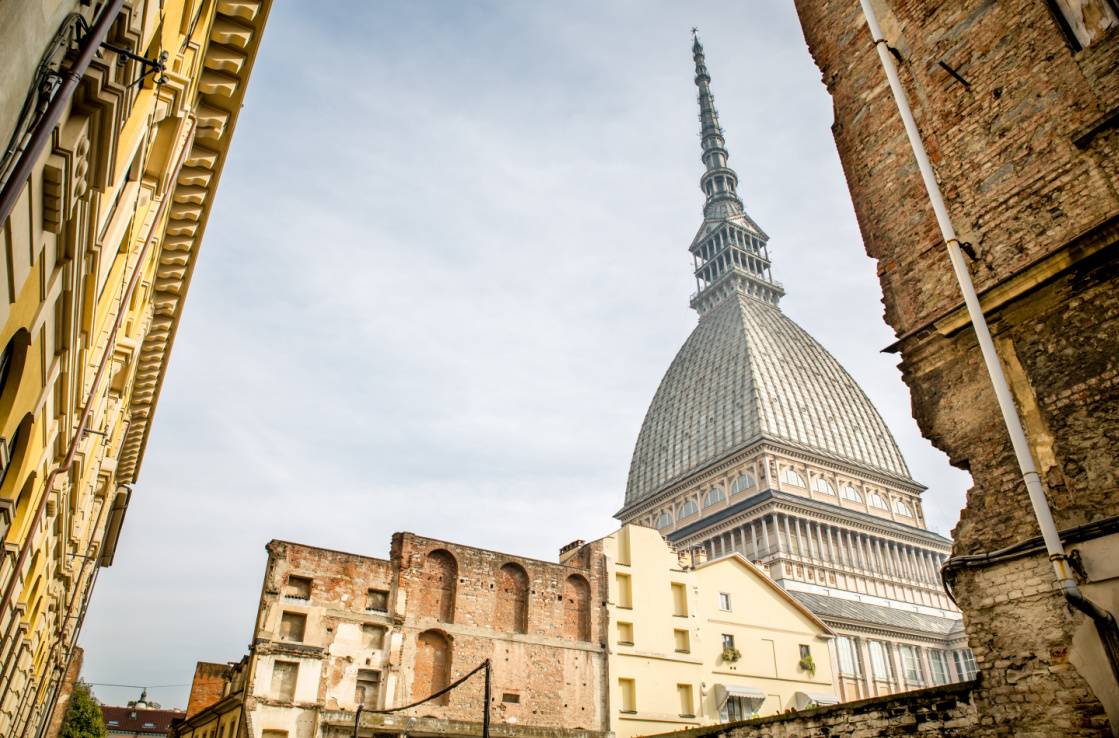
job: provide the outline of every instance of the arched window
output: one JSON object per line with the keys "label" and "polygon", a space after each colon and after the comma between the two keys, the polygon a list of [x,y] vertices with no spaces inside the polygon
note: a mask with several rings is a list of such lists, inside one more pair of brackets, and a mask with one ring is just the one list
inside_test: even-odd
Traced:
{"label": "arched window", "polygon": [[894,512],[899,515],[907,517],[913,517],[912,511],[906,503],[900,499],[895,499],[893,503]]}
{"label": "arched window", "polygon": [[842,495],[844,498],[852,501],[861,503],[863,501],[859,492],[850,484],[844,484],[841,488]]}
{"label": "arched window", "polygon": [[682,519],[698,513],[699,509],[697,504],[694,500],[689,499],[681,506],[678,517]]}
{"label": "arched window", "polygon": [[[450,642],[445,634],[437,630],[426,630],[418,636],[417,641],[412,697],[413,701],[419,701],[444,688],[449,684],[452,661],[452,650]],[[435,699],[434,704],[447,705],[449,698],[449,692]]]}
{"label": "arched window", "polygon": [[882,496],[875,492],[872,491],[868,493],[868,504],[872,507],[884,510],[888,510],[889,508],[886,502]]}
{"label": "arched window", "polygon": [[505,563],[499,571],[497,593],[495,605],[494,629],[505,632],[527,633],[528,595],[528,575],[522,567],[513,563]]}
{"label": "arched window", "polygon": [[748,473],[743,473],[735,480],[731,488],[732,494],[739,494],[755,486],[755,481],[752,475]]}
{"label": "arched window", "polygon": [[717,486],[714,486],[709,489],[704,499],[704,507],[710,507],[725,500],[725,495],[721,487]]}
{"label": "arched window", "polygon": [[791,468],[785,468],[782,473],[782,479],[785,483],[797,486],[804,487],[806,486],[805,481],[801,475]]}
{"label": "arched window", "polygon": [[831,483],[826,479],[822,477],[816,477],[813,481],[813,488],[818,492],[825,494],[835,496],[835,490]]}
{"label": "arched window", "polygon": [[457,562],[451,553],[441,548],[428,553],[424,562],[424,584],[420,612],[424,615],[435,618],[440,621],[450,623],[454,621],[454,605],[457,576]]}
{"label": "arched window", "polygon": [[563,596],[564,602],[564,610],[563,633],[565,637],[573,640],[590,641],[590,588],[586,579],[579,575],[574,574],[565,579]]}
{"label": "arched window", "polygon": [[671,513],[667,511],[665,511],[658,517],[655,526],[659,530],[665,530],[673,526],[673,521]]}

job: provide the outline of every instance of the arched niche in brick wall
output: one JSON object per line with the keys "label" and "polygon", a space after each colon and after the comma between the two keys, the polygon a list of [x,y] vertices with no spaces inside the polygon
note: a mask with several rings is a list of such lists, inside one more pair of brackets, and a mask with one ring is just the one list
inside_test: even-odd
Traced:
{"label": "arched niche in brick wall", "polygon": [[499,570],[497,592],[494,615],[494,629],[504,632],[528,633],[528,604],[529,582],[527,572],[520,566],[511,562],[503,565]]}
{"label": "arched niche in brick wall", "polygon": [[[412,701],[419,701],[446,687],[449,683],[452,664],[452,643],[446,634],[438,630],[428,630],[419,634],[417,641],[415,663],[413,673],[413,688]],[[440,705],[448,705],[450,693],[439,696],[433,703]]]}
{"label": "arched niche in brick wall", "polygon": [[457,561],[451,553],[443,549],[436,549],[427,554],[424,561],[423,573],[424,585],[421,591],[421,614],[448,623],[454,622],[455,597],[458,572]]}
{"label": "arched niche in brick wall", "polygon": [[565,580],[563,599],[564,613],[563,632],[565,637],[573,640],[590,641],[590,586],[586,579],[580,575],[572,574]]}

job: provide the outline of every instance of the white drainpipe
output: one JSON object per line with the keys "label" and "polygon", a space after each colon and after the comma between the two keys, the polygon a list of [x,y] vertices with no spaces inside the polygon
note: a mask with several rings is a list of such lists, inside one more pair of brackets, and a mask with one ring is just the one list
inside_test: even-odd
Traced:
{"label": "white drainpipe", "polygon": [[967,308],[1020,469],[1047,550],[1060,586],[1068,594],[1079,596],[1078,587],[1070,572],[1065,552],[1048,504],[1013,397],[1003,371],[952,223],[909,105],[908,99],[899,79],[894,59],[883,37],[870,0],[860,0],[865,18],[897,105],[935,215],[948,250],[950,260]]}

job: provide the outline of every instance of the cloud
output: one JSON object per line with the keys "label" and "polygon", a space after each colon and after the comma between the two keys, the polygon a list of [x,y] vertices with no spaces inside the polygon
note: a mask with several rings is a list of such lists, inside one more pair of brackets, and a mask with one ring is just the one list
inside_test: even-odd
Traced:
{"label": "cloud", "polygon": [[[884,322],[873,262],[865,257],[829,128],[832,109],[789,4],[694,5],[628,1],[609,3],[275,3],[209,226],[115,565],[101,575],[84,632],[87,678],[94,682],[176,684],[189,683],[196,660],[237,660],[250,640],[268,539],[284,538],[372,555],[387,555],[390,534],[399,529],[550,560],[567,541],[606,534],[622,501],[633,444],[656,385],[696,321],[686,302],[694,286],[687,248],[700,219],[698,139],[688,28],[701,27],[723,124],[748,210],[770,234],[775,274],[789,290],[782,307],[839,358],[885,415],[917,479],[929,485],[925,508],[933,527],[945,533],[956,520],[967,481],[918,435],[893,357],[878,352],[893,340]],[[153,691],[164,703],[185,705],[186,687]],[[132,692],[97,687],[99,697],[122,704]]]}

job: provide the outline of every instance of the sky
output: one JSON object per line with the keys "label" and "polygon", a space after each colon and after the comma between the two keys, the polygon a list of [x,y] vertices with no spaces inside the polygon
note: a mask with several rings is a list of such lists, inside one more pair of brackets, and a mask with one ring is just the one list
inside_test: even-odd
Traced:
{"label": "sky", "polygon": [[861,384],[894,433],[915,479],[930,487],[923,502],[930,527],[947,535],[958,518],[969,479],[919,435],[890,345],[873,261],[865,255],[831,133],[832,108],[790,3],[780,0],[728,3],[628,0],[539,3],[448,0],[308,3],[277,1],[273,8],[208,226],[114,565],[101,572],[81,639],[86,655],[83,674],[103,702],[122,705],[145,685],[163,706],[184,707],[196,661],[237,661],[250,642],[269,540],[278,539],[386,557],[392,532],[402,531],[554,561],[561,545],[613,531],[637,434],[657,384],[698,318],[686,303],[695,286],[688,246],[701,220],[699,140],[689,29],[698,25],[731,158],[748,213],[769,233],[774,276],[786,286],[782,309],[825,345]]}

